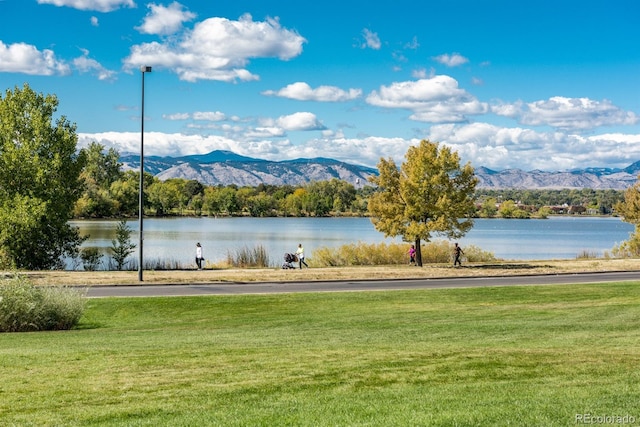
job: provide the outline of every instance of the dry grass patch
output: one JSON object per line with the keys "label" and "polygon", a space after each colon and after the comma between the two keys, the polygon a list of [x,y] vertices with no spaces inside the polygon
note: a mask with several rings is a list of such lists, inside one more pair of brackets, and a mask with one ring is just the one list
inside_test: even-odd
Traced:
{"label": "dry grass patch", "polygon": [[[487,263],[469,263],[460,268],[454,268],[447,264],[437,264],[425,266],[421,268],[407,265],[375,266],[333,267],[287,270],[279,268],[234,268],[224,269],[144,271],[144,284],[179,284],[212,283],[280,282],[342,280],[371,280],[375,279],[463,277],[519,275],[528,274],[556,274],[586,272],[629,271],[640,271],[640,259],[578,259],[572,260],[520,261],[499,261]],[[40,271],[23,273],[34,283],[41,285],[139,285],[137,271]],[[5,272],[5,276],[11,276],[12,272]]]}

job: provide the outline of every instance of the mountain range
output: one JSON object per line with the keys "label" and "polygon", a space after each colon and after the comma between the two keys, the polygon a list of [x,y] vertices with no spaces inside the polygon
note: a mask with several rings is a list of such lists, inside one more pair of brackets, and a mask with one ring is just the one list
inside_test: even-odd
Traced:
{"label": "mountain range", "polygon": [[[326,158],[299,159],[280,161],[270,161],[242,156],[229,151],[217,150],[206,154],[175,157],[145,156],[145,170],[160,179],[181,178],[189,180],[196,180],[206,185],[219,185],[256,186],[260,184],[279,185],[301,185],[309,182],[329,180],[335,178],[352,183],[357,188],[366,185],[369,177],[378,173],[377,169],[369,167],[356,165]],[[634,185],[640,172],[640,160],[623,169],[611,168],[590,168],[577,170],[552,172],[539,170],[527,171],[512,169],[497,171],[482,167],[474,168],[479,181],[478,188],[505,189],[613,189],[622,190]],[[122,155],[120,159],[124,170],[139,170],[139,155]]]}

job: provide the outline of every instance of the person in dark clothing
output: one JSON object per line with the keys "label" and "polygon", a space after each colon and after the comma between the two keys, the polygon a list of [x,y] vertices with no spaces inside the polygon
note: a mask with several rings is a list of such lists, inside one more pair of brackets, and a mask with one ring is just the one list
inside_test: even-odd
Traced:
{"label": "person in dark clothing", "polygon": [[196,246],[196,255],[195,259],[198,270],[202,270],[202,261],[204,260],[202,248],[201,244],[198,242]]}
{"label": "person in dark clothing", "polygon": [[464,254],[463,250],[461,248],[458,244],[459,243],[455,243],[454,246],[454,264],[453,262],[454,268],[456,265],[460,266],[462,265],[460,259],[462,254]]}

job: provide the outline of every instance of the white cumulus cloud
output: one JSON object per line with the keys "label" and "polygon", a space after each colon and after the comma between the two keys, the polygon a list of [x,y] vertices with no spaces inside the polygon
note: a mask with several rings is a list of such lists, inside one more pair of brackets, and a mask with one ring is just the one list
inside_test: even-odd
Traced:
{"label": "white cumulus cloud", "polygon": [[191,118],[191,114],[189,113],[174,113],[172,114],[164,114],[162,117],[163,119],[172,121],[187,120]]}
{"label": "white cumulus cloud", "polygon": [[65,61],[59,60],[55,57],[55,53],[51,49],[46,49],[39,51],[35,46],[24,43],[18,43],[7,45],[0,41],[0,72],[22,73],[32,75],[65,75],[70,73],[70,67]]}
{"label": "white cumulus cloud", "polygon": [[606,164],[612,167],[625,167],[640,158],[640,135],[629,135],[613,134],[594,136],[587,138],[578,135],[555,131],[549,132],[542,132],[520,127],[508,128],[486,123],[473,123],[466,125],[455,125],[451,124],[432,126],[428,138],[433,141],[439,141],[453,147],[465,160],[472,160],[474,166],[484,166],[498,170],[509,169],[536,170],[566,170],[601,164]]}
{"label": "white cumulus cloud", "polygon": [[452,54],[444,54],[434,57],[434,60],[448,67],[454,67],[462,65],[470,61],[466,58],[458,53],[454,53]]}
{"label": "white cumulus cloud", "polygon": [[262,22],[254,22],[250,15],[245,15],[236,21],[217,17],[207,19],[196,24],[193,30],[184,32],[178,41],[151,42],[133,46],[128,57],[124,61],[126,69],[136,69],[143,64],[167,68],[177,73],[181,80],[193,82],[200,80],[215,80],[231,82],[237,80],[257,80],[258,76],[253,74],[245,68],[251,58],[276,58],[287,60],[299,55],[306,40],[294,31],[282,28],[277,19],[268,19]]}
{"label": "white cumulus cloud", "polygon": [[197,15],[184,9],[183,5],[177,2],[173,2],[168,7],[151,3],[147,5],[150,10],[141,26],[136,27],[141,33],[163,35],[172,34],[178,31],[182,28],[183,23],[193,20]]}
{"label": "white cumulus cloud", "polygon": [[292,99],[305,101],[338,102],[352,100],[362,96],[362,89],[350,89],[347,91],[334,86],[320,86],[315,89],[311,88],[306,82],[295,82],[277,91],[266,91],[262,94],[269,96],[277,96]]}
{"label": "white cumulus cloud", "polygon": [[258,127],[248,130],[244,133],[244,137],[252,139],[260,138],[264,138],[281,137],[285,136],[285,130],[282,128],[273,126],[271,127]]}
{"label": "white cumulus cloud", "polygon": [[221,112],[217,111],[215,112],[194,112],[192,116],[194,120],[211,121],[222,121],[227,119],[226,115]]}
{"label": "white cumulus cloud", "polygon": [[[519,127],[507,128],[485,123],[474,123],[463,125],[447,124],[431,126],[429,134],[423,137],[449,146],[459,154],[463,163],[470,161],[475,168],[482,166],[497,170],[511,169],[556,171],[605,164],[611,167],[626,167],[640,158],[640,134],[603,134],[586,137],[558,132],[539,132]],[[282,122],[281,118],[269,124],[246,129],[226,125],[227,136],[151,132],[145,133],[145,151],[146,155],[175,156],[207,153],[214,150],[227,150],[246,156],[276,161],[297,158],[325,157],[368,166],[376,166],[381,158],[392,158],[398,164],[402,163],[408,147],[419,143],[419,138],[411,138],[368,136],[356,138],[348,138],[341,134],[323,133],[322,137],[294,143],[285,138],[285,126],[294,127]],[[136,132],[107,132],[94,134],[79,133],[79,147],[85,147],[94,140],[108,148],[113,147],[121,153],[139,153],[140,134]]]}
{"label": "white cumulus cloud", "polygon": [[69,7],[81,10],[89,10],[103,12],[110,12],[123,7],[135,8],[137,4],[132,0],[37,0],[38,4],[49,4],[61,7]]}
{"label": "white cumulus cloud", "polygon": [[381,48],[381,42],[379,37],[377,33],[375,33],[370,30],[365,28],[362,32],[362,35],[364,39],[364,42],[361,47],[364,48],[368,48],[378,50]]}
{"label": "white cumulus cloud", "polygon": [[468,115],[482,114],[488,111],[488,105],[481,102],[464,90],[458,87],[458,82],[450,76],[439,75],[431,78],[414,81],[397,82],[387,86],[381,86],[379,90],[371,92],[366,99],[367,103],[378,107],[407,109],[413,112],[409,119],[419,121],[436,123],[457,122],[466,121]]}
{"label": "white cumulus cloud", "polygon": [[621,109],[608,100],[597,101],[587,98],[571,98],[556,96],[549,99],[526,103],[519,102],[511,104],[501,104],[491,108],[497,114],[517,119],[522,125],[537,126],[547,125],[559,129],[577,131],[588,130],[603,126],[624,125],[633,125],[638,123],[640,119],[635,113]]}
{"label": "white cumulus cloud", "polygon": [[74,59],[73,64],[76,69],[82,73],[87,73],[89,72],[95,74],[99,80],[103,80],[110,81],[115,79],[116,72],[112,70],[108,70],[97,61],[89,57],[89,51],[83,48],[83,55]]}
{"label": "white cumulus cloud", "polygon": [[[215,150],[229,150],[238,153],[239,144],[223,136],[202,135],[175,133],[145,132],[145,155],[168,156],[178,156],[194,154],[205,154]],[[108,148],[115,148],[120,154],[135,153],[140,153],[140,132],[103,132],[101,133],[78,133],[78,142],[79,148],[87,147],[91,142],[96,142]]]}
{"label": "white cumulus cloud", "polygon": [[306,112],[298,112],[293,114],[279,117],[276,121],[277,125],[288,131],[298,131],[321,130],[325,129],[325,126],[320,123],[314,113]]}

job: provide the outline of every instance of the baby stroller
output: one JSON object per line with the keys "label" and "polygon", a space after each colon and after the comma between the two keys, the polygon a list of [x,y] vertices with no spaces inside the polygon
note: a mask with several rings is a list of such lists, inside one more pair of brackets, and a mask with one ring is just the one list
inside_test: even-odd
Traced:
{"label": "baby stroller", "polygon": [[282,269],[293,269],[297,268],[293,265],[293,263],[298,261],[298,259],[296,255],[291,253],[285,253],[284,255],[284,259],[285,263],[282,265]]}

